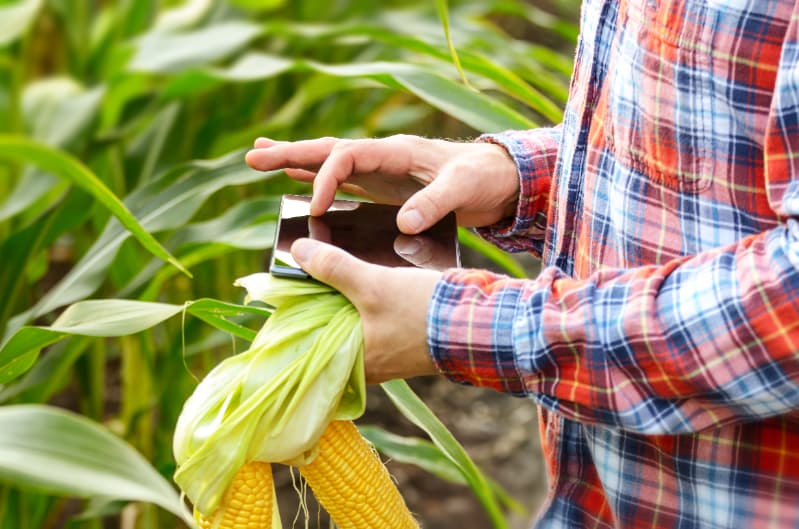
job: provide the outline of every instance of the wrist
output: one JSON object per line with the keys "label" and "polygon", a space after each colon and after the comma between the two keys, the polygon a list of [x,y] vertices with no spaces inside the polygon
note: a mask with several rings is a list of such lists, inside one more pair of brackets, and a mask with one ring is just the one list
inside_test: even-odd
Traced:
{"label": "wrist", "polygon": [[494,153],[494,160],[493,165],[496,169],[497,173],[497,179],[505,190],[504,194],[505,196],[501,210],[502,218],[515,217],[518,208],[521,186],[519,171],[515,160],[504,144],[498,143],[486,143],[487,146],[491,148]]}

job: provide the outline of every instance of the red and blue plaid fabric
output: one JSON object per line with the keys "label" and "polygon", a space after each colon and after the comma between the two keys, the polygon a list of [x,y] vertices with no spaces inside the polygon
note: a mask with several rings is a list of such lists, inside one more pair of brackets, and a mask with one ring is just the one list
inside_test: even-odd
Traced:
{"label": "red and blue plaid fabric", "polygon": [[546,266],[538,278],[520,281],[477,270],[450,270],[437,286],[429,314],[429,345],[438,368],[453,380],[532,398],[541,406],[540,429],[550,484],[550,495],[536,522],[538,527],[713,528],[799,527],[799,8],[794,2],[775,0],[588,0],[584,3],[571,93],[562,124],[555,128],[491,135],[482,139],[504,145],[518,164],[522,190],[516,218],[481,231],[502,248],[539,254]]}

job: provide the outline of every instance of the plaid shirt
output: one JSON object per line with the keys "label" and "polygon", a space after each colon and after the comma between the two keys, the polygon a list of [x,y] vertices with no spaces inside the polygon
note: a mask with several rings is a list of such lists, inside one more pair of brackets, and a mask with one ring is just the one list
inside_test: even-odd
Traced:
{"label": "plaid shirt", "polygon": [[570,98],[561,126],[484,137],[506,147],[516,161],[522,185],[516,217],[482,232],[503,249],[540,254],[546,267],[535,280],[518,280],[477,270],[450,270],[437,286],[429,314],[429,345],[438,368],[453,380],[531,397],[541,406],[540,430],[550,483],[549,497],[538,518],[536,527],[728,528],[799,527],[799,6],[787,0],[591,0],[584,2]]}

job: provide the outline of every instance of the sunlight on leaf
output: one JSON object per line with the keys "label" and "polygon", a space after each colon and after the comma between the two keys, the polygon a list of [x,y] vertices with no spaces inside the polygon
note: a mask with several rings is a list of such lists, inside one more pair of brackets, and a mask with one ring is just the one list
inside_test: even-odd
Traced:
{"label": "sunlight on leaf", "polygon": [[12,5],[6,5],[0,6],[0,46],[4,46],[16,40],[26,33],[36,15],[43,3],[43,0],[24,0]]}
{"label": "sunlight on leaf", "polygon": [[16,405],[0,407],[0,472],[0,479],[17,487],[34,489],[65,496],[113,498],[154,503],[182,518],[190,527],[194,527],[193,519],[174,489],[134,448],[99,425],[82,416],[53,407],[38,405]]}

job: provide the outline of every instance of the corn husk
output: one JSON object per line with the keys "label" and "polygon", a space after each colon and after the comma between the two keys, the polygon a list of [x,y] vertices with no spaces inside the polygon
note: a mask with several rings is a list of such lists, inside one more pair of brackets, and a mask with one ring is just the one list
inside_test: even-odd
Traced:
{"label": "corn husk", "polygon": [[238,469],[249,461],[281,462],[299,466],[312,461],[320,438],[330,420],[353,420],[363,413],[365,405],[365,386],[363,370],[363,337],[358,313],[343,295],[325,285],[312,281],[275,278],[268,274],[255,274],[238,280],[236,284],[247,289],[249,300],[258,300],[275,308],[247,351],[224,360],[204,378],[185,404],[177,424],[173,448],[178,467],[174,479],[200,512],[210,513],[218,506]]}

